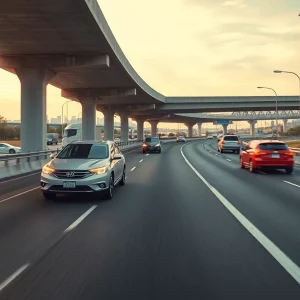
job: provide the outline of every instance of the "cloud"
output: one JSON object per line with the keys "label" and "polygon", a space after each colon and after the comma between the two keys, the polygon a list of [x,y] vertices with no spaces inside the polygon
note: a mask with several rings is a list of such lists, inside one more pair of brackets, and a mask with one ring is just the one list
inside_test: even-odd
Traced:
{"label": "cloud", "polygon": [[224,6],[229,6],[241,8],[247,7],[247,6],[243,1],[239,0],[229,0],[225,1],[221,4]]}

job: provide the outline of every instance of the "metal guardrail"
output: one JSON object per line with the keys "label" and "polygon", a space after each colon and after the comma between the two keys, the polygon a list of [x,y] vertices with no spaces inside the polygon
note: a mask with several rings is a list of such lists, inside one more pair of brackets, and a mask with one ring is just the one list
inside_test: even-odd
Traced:
{"label": "metal guardrail", "polygon": [[[49,158],[49,155],[53,153],[59,153],[60,149],[55,149],[57,150],[49,150],[45,151],[33,152],[14,154],[11,154],[0,156],[0,162],[4,162],[4,167],[9,165],[10,160],[11,161],[16,161],[16,164],[20,164],[22,162],[27,162],[36,161]],[[121,150],[128,146],[136,144],[139,145],[143,141],[138,141],[134,140],[136,141],[120,142],[115,142],[120,148]]]}
{"label": "metal guardrail", "polygon": [[4,166],[8,166],[9,165],[9,161],[15,160],[17,165],[21,163],[21,160],[25,160],[24,162],[36,161],[42,159],[46,159],[50,156],[49,155],[56,152],[57,154],[60,150],[58,149],[56,150],[51,150],[36,152],[23,153],[17,154],[13,154],[0,156],[0,161],[4,161]]}

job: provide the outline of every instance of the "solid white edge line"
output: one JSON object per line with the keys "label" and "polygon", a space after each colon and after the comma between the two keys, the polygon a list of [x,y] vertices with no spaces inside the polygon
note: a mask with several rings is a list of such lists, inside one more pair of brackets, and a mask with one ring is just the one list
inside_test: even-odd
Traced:
{"label": "solid white edge line", "polygon": [[64,233],[66,233],[72,230],[78,226],[93,210],[98,206],[96,205],[94,205],[90,208],[76,220],[66,229],[65,229]]}
{"label": "solid white edge line", "polygon": [[28,175],[18,177],[11,179],[10,179],[3,181],[0,182],[0,185],[8,182],[13,181],[24,178],[39,174],[42,172],[35,172],[37,173],[33,173]]}
{"label": "solid white edge line", "polygon": [[133,167],[130,171],[134,171],[136,168],[137,167]]}
{"label": "solid white edge line", "polygon": [[252,223],[231,204],[228,200],[211,185],[208,182],[196,169],[190,162],[183,153],[183,148],[185,145],[180,148],[181,154],[185,161],[194,172],[211,191],[218,199],[227,209],[247,230],[277,261],[296,281],[300,285],[300,268],[282,251],[266,236]]}
{"label": "solid white edge line", "polygon": [[142,158],[139,162],[141,162],[139,163],[143,162],[143,160]]}
{"label": "solid white edge line", "polygon": [[26,269],[28,268],[29,264],[28,262],[27,264],[26,264],[22,266],[18,269],[3,282],[0,285],[0,291],[1,291],[15,279]]}
{"label": "solid white edge line", "polygon": [[288,181],[283,180],[283,182],[284,182],[290,185],[300,188],[300,185],[295,184]]}
{"label": "solid white edge line", "polygon": [[9,197],[5,199],[1,200],[0,199],[0,203],[4,202],[19,196],[27,193],[40,188],[40,186],[33,188],[17,194]]}

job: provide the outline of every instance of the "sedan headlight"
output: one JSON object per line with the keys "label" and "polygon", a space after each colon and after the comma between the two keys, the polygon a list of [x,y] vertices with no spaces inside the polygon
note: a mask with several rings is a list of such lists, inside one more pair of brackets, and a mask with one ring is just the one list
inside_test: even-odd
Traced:
{"label": "sedan headlight", "polygon": [[42,172],[43,173],[47,174],[51,174],[56,170],[53,168],[48,164],[47,164],[43,167]]}
{"label": "sedan headlight", "polygon": [[156,147],[159,147],[160,145],[160,143],[158,143],[157,142]]}
{"label": "sedan headlight", "polygon": [[146,147],[148,145],[144,144],[143,143],[142,147]]}
{"label": "sedan headlight", "polygon": [[92,169],[90,171],[91,173],[98,174],[103,174],[107,173],[109,166],[106,166],[104,167]]}

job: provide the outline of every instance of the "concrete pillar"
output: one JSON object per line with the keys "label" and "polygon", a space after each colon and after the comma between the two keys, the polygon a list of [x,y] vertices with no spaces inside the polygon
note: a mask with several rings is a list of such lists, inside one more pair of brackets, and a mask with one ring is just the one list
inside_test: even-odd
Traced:
{"label": "concrete pillar", "polygon": [[198,127],[198,136],[201,137],[202,123],[197,123]]}
{"label": "concrete pillar", "polygon": [[22,152],[30,152],[43,151],[47,149],[46,135],[47,131],[46,108],[46,88],[48,83],[55,75],[55,73],[47,69],[29,68],[19,68],[15,70],[21,84],[21,121],[22,123],[20,131],[21,139],[21,148]]}
{"label": "concrete pillar", "polygon": [[228,129],[228,124],[224,124],[222,125],[223,129],[223,133],[225,136],[228,132],[227,127]]}
{"label": "concrete pillar", "polygon": [[114,139],[114,116],[115,112],[111,107],[107,107],[105,108],[101,108],[101,110],[104,115],[104,140],[109,140],[113,141]]}
{"label": "concrete pillar", "polygon": [[159,122],[160,121],[149,121],[149,122],[151,126],[151,136],[153,137],[157,136],[157,126]]}
{"label": "concrete pillar", "polygon": [[288,119],[283,119],[283,132],[286,133],[287,131],[287,127]]}
{"label": "concrete pillar", "polygon": [[189,138],[193,137],[193,128],[195,124],[193,123],[187,123],[189,124],[185,124],[188,128],[188,136]]}
{"label": "concrete pillar", "polygon": [[95,140],[96,138],[96,106],[94,101],[90,100],[82,100],[81,102],[80,100],[82,107],[82,140]]}
{"label": "concrete pillar", "polygon": [[129,116],[128,112],[120,112],[119,114],[121,121],[121,141],[124,142],[128,142],[129,132]]}
{"label": "concrete pillar", "polygon": [[144,119],[136,119],[137,127],[137,140],[141,141],[144,140]]}
{"label": "concrete pillar", "polygon": [[258,122],[255,120],[248,120],[248,122],[250,125],[250,135],[254,136],[255,134],[255,124]]}

